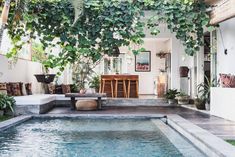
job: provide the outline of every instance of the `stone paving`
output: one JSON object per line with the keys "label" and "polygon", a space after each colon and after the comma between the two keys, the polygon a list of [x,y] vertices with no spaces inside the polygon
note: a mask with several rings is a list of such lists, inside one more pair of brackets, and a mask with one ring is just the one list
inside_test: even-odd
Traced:
{"label": "stone paving", "polygon": [[178,106],[145,106],[147,107],[141,106],[133,106],[129,107],[125,106],[126,107],[109,106],[105,106],[103,110],[95,111],[71,111],[70,108],[66,107],[57,107],[48,112],[50,114],[147,114],[145,115],[152,114],[161,114],[165,115],[172,114],[177,114],[193,123],[215,135],[224,139],[235,139],[235,122],[227,120],[196,111]]}

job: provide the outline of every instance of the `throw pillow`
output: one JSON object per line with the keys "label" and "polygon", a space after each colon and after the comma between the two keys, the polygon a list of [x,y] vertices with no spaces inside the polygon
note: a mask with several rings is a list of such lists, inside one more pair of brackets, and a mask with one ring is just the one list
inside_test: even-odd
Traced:
{"label": "throw pillow", "polygon": [[26,83],[25,86],[27,96],[28,95],[32,95],[32,83]]}
{"label": "throw pillow", "polygon": [[62,92],[63,94],[70,93],[71,93],[71,90],[70,85],[66,85],[62,84],[61,87],[62,85]]}

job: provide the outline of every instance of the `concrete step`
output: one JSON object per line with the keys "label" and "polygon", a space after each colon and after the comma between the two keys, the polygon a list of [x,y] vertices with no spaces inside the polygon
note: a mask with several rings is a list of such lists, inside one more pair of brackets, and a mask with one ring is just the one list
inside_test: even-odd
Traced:
{"label": "concrete step", "polygon": [[123,98],[108,98],[107,100],[103,102],[103,105],[106,106],[169,106],[169,105],[165,99],[143,99],[131,98],[127,99]]}

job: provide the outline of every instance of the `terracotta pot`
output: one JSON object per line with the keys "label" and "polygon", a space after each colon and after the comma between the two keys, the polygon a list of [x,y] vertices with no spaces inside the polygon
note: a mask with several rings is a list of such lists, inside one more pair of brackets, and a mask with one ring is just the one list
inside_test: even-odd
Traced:
{"label": "terracotta pot", "polygon": [[189,68],[185,66],[181,66],[179,69],[180,73],[180,77],[188,77],[189,69]]}

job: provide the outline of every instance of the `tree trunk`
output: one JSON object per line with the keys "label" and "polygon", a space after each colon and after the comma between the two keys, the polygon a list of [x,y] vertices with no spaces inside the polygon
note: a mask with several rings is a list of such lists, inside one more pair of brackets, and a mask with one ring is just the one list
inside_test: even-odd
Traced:
{"label": "tree trunk", "polygon": [[0,50],[1,48],[3,34],[5,27],[5,26],[7,22],[9,10],[10,6],[11,0],[6,0],[2,11],[1,20],[2,18],[0,29]]}

